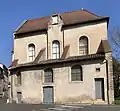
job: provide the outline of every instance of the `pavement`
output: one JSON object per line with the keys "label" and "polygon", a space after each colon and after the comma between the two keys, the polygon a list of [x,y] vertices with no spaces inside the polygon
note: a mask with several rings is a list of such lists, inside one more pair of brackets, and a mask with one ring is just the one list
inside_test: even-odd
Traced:
{"label": "pavement", "polygon": [[83,105],[81,104],[77,104],[75,105],[76,104],[72,105],[74,104],[66,105],[68,104],[61,105],[49,104],[51,105],[47,104],[46,105],[44,104],[39,105],[23,104],[0,104],[0,111],[120,111],[120,106],[118,105],[96,105],[86,104],[88,105],[84,104]]}

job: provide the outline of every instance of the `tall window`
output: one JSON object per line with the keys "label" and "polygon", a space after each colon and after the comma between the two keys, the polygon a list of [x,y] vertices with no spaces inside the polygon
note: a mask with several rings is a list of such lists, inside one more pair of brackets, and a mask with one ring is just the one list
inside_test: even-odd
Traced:
{"label": "tall window", "polygon": [[52,83],[53,81],[53,70],[50,68],[49,68],[45,70],[44,73],[44,82],[47,83]]}
{"label": "tall window", "polygon": [[79,65],[74,65],[76,66],[72,66],[71,71],[71,81],[83,81],[82,67]]}
{"label": "tall window", "polygon": [[17,76],[16,79],[16,85],[21,85],[21,72],[20,71],[15,75]]}
{"label": "tall window", "polygon": [[33,61],[35,58],[35,45],[33,44],[29,44],[28,49],[29,53],[28,51],[29,57],[29,61]]}
{"label": "tall window", "polygon": [[52,58],[55,59],[60,58],[60,45],[59,41],[55,40],[54,42],[53,40],[52,49]]}
{"label": "tall window", "polygon": [[88,38],[86,36],[82,36],[81,38],[80,36],[79,43],[79,55],[87,55],[88,53]]}

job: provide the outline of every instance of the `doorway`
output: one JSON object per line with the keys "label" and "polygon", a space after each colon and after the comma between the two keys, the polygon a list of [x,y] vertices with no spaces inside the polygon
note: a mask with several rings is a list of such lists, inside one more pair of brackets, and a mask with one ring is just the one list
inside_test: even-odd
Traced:
{"label": "doorway", "polygon": [[48,104],[54,103],[54,99],[53,88],[52,86],[46,86],[48,87],[43,87],[43,103]]}
{"label": "doorway", "polygon": [[104,93],[104,78],[95,78],[95,91],[96,99],[98,99],[105,100]]}
{"label": "doorway", "polygon": [[22,93],[21,92],[17,92],[17,103],[19,104],[23,103],[21,101],[22,97]]}

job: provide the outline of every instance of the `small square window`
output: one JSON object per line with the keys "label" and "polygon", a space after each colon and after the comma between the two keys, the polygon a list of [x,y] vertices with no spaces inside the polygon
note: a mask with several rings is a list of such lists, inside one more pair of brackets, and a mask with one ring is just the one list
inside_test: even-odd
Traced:
{"label": "small square window", "polygon": [[100,72],[100,68],[96,68],[96,72]]}

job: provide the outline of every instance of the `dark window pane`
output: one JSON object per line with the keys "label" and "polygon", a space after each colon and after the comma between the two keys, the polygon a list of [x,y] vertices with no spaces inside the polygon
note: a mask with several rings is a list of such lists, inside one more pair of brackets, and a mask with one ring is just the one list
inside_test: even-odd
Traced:
{"label": "dark window pane", "polygon": [[79,43],[79,54],[82,55],[87,55],[88,53],[88,38],[86,36],[82,36],[81,38],[80,36]]}
{"label": "dark window pane", "polygon": [[46,71],[45,69],[44,78],[44,82],[53,82],[53,73],[52,69],[47,69]]}
{"label": "dark window pane", "polygon": [[18,72],[17,77],[17,85],[21,85],[21,74],[22,73]]}
{"label": "dark window pane", "polygon": [[56,59],[60,57],[60,45],[59,41],[53,41],[52,48],[52,53],[53,59]]}
{"label": "dark window pane", "polygon": [[82,67],[78,65],[74,66],[71,68],[71,80],[74,81],[82,81],[83,80],[82,73]]}

